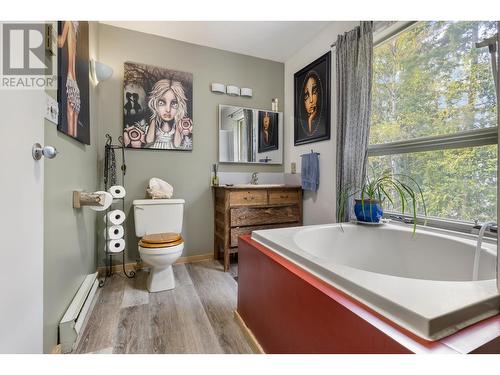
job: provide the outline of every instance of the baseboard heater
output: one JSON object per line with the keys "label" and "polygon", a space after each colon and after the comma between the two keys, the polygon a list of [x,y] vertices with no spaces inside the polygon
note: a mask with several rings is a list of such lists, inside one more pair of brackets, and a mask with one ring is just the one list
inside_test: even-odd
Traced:
{"label": "baseboard heater", "polygon": [[59,324],[59,330],[60,342],[63,353],[68,353],[72,351],[79,335],[93,299],[98,287],[98,281],[97,277],[98,273],[97,273],[87,275],[76,294],[64,315]]}

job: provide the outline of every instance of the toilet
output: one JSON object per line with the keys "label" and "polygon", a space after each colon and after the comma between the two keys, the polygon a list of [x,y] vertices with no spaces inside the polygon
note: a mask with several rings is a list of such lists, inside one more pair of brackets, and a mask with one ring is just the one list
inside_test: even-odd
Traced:
{"label": "toilet", "polygon": [[144,199],[144,200],[133,200],[135,227],[136,236],[141,238],[138,244],[138,248],[142,261],[150,266],[150,273],[147,282],[147,288],[149,292],[158,292],[175,288],[175,282],[172,265],[181,256],[184,246],[183,240],[181,236],[183,216],[183,210],[185,201],[182,199]]}

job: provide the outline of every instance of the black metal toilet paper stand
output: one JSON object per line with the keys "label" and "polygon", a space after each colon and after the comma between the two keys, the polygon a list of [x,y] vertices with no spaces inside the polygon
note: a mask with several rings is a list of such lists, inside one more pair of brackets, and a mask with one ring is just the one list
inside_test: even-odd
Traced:
{"label": "black metal toilet paper stand", "polygon": [[[112,186],[116,184],[116,175],[114,150],[121,150],[121,164],[120,168],[121,172],[121,186],[125,187],[126,164],[125,159],[125,150],[122,136],[117,137],[119,144],[112,144],[112,138],[108,133],[106,136],[104,166],[104,187],[106,192]],[[126,243],[124,249],[120,252],[110,252],[107,245],[109,239],[107,230],[105,230],[104,241],[105,239],[105,271],[103,276],[99,282],[100,287],[104,286],[106,279],[113,274],[113,258],[120,255],[122,256],[122,267],[124,275],[128,278],[134,278],[136,274],[134,270],[132,270],[127,273],[125,266],[125,254],[127,247]],[[121,206],[121,210],[125,213],[125,197],[121,198],[113,198],[113,204],[105,211],[105,215],[112,210],[114,205],[117,204]],[[126,226],[123,224],[124,232],[123,238],[126,238]]]}

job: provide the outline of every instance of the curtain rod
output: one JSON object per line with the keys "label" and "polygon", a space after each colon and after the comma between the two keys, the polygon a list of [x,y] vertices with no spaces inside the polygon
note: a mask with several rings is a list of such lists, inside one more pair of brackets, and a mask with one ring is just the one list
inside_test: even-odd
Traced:
{"label": "curtain rod", "polygon": [[[330,46],[330,48],[336,47],[336,42],[333,42]],[[361,22],[360,20],[360,24],[361,26]]]}
{"label": "curtain rod", "polygon": [[[412,25],[416,23],[416,21],[374,21],[373,24],[374,25],[373,29],[374,33],[381,31],[378,40],[374,40],[374,46],[396,35],[405,29]],[[336,47],[336,41],[330,45],[330,49]]]}

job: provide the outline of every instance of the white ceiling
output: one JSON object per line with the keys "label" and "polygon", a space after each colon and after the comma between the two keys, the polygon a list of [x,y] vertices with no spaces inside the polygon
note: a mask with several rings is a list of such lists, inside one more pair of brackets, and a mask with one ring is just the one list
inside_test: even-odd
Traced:
{"label": "white ceiling", "polygon": [[321,21],[220,21],[105,21],[100,23],[170,38],[196,44],[234,52],[280,62],[284,62],[308,42],[331,22]]}

